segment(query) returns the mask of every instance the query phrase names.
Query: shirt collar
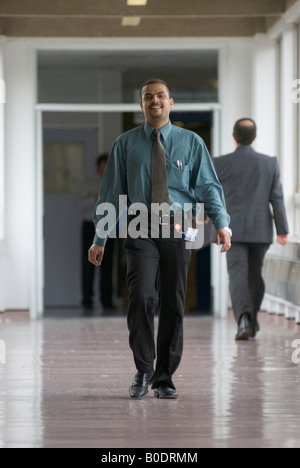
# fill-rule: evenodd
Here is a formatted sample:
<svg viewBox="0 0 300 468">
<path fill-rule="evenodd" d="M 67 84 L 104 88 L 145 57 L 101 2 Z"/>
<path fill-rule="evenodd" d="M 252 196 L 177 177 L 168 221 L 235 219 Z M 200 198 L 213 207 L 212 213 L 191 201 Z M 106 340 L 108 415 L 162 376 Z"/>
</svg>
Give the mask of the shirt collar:
<svg viewBox="0 0 300 468">
<path fill-rule="evenodd" d="M 164 141 L 166 141 L 169 135 L 172 130 L 172 125 L 170 121 L 168 123 L 160 129 L 158 130 L 160 131 Z M 152 133 L 155 129 L 146 122 L 145 121 L 144 130 L 146 135 L 149 140 Z"/>
</svg>

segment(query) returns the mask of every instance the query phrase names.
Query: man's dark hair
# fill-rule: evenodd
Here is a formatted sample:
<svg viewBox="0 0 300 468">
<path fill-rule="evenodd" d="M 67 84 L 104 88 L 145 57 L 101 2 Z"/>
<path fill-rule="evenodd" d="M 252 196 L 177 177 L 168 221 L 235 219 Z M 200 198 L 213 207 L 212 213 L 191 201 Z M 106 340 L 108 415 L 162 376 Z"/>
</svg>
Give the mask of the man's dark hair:
<svg viewBox="0 0 300 468">
<path fill-rule="evenodd" d="M 96 167 L 100 167 L 98 166 L 103 163 L 107 163 L 109 156 L 109 154 L 108 153 L 104 153 L 100 155 L 97 158 L 96 163 Z"/>
<path fill-rule="evenodd" d="M 234 136 L 238 144 L 243 145 L 251 145 L 255 139 L 255 138 L 257 134 L 257 127 L 255 121 L 250 118 L 244 118 L 237 121 L 234 127 Z"/>
<path fill-rule="evenodd" d="M 149 85 L 156 84 L 163 84 L 168 90 L 170 98 L 171 96 L 171 91 L 169 86 L 168 83 L 163 80 L 159 78 L 150 78 L 152 79 L 148 79 L 142 86 L 140 90 L 140 95 L 142 99 L 142 92 L 144 87 Z"/>
</svg>

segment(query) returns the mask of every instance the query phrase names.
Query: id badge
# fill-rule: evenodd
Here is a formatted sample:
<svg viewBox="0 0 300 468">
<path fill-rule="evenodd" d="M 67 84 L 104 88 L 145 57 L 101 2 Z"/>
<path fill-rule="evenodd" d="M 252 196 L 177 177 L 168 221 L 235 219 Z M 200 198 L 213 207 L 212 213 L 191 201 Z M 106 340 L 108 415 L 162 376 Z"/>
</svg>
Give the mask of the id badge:
<svg viewBox="0 0 300 468">
<path fill-rule="evenodd" d="M 188 228 L 185 234 L 184 235 L 184 239 L 186 242 L 190 242 L 195 243 L 198 235 L 199 231 L 198 229 Z"/>
</svg>

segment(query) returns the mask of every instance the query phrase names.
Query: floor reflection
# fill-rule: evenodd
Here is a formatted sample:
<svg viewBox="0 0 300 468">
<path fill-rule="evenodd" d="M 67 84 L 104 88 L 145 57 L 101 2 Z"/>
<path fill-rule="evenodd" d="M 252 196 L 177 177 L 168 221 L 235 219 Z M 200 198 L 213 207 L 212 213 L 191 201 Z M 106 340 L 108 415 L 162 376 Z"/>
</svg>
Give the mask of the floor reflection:
<svg viewBox="0 0 300 468">
<path fill-rule="evenodd" d="M 185 323 L 185 348 L 182 363 L 174 379 L 180 396 L 176 402 L 154 399 L 152 390 L 145 399 L 134 401 L 129 398 L 128 392 L 135 370 L 129 345 L 126 317 L 61 318 L 47 318 L 42 321 L 14 320 L 2 318 L 0 322 L 0 339 L 6 344 L 6 363 L 0 363 L 0 448 L 25 447 L 174 448 L 229 447 L 300 447 L 300 366 L 292 363 L 293 341 L 300 337 L 300 328 L 293 323 L 264 314 L 260 317 L 262 330 L 257 339 L 238 343 L 234 341 L 236 326 L 233 319 L 217 320 L 210 317 L 187 317 Z"/>
<path fill-rule="evenodd" d="M 299 402 L 300 366 L 293 365 L 291 358 L 293 337 L 299 334 L 299 327 L 285 323 L 283 319 L 263 315 L 264 327 L 257 339 L 246 342 L 236 342 L 229 340 L 231 325 L 228 321 L 214 321 L 212 346 L 214 355 L 214 435 L 217 447 L 300 447 L 300 411 Z"/>
<path fill-rule="evenodd" d="M 43 422 L 41 413 L 42 387 L 43 383 L 42 374 L 43 325 L 41 321 L 23 321 L 22 319 L 12 320 L 8 318 L 2 318 L 0 324 L 0 338 L 6 343 L 6 364 L 0 364 L 0 448 L 38 448 L 43 446 Z"/>
</svg>

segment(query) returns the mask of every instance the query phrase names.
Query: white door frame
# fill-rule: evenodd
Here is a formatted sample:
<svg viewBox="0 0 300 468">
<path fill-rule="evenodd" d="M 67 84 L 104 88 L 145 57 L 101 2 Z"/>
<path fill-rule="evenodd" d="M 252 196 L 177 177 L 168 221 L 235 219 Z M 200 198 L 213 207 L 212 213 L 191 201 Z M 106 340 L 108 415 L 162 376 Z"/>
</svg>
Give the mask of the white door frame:
<svg viewBox="0 0 300 468">
<path fill-rule="evenodd" d="M 42 318 L 44 310 L 44 251 L 43 218 L 44 214 L 43 205 L 44 190 L 43 189 L 43 128 L 42 124 L 43 112 L 74 112 L 111 113 L 140 112 L 140 108 L 138 104 L 36 104 L 35 109 L 36 143 L 36 162 L 35 166 L 36 170 L 35 179 L 36 188 L 35 219 L 35 258 L 33 264 L 33 279 L 31 287 L 31 298 L 30 319 Z M 220 129 L 221 115 L 221 105 L 217 103 L 181 103 L 175 105 L 174 112 L 212 112 L 213 116 L 212 137 L 212 155 L 220 154 L 220 145 L 221 133 Z M 216 306 L 214 311 L 215 315 L 222 315 L 219 310 L 219 304 L 224 304 L 224 300 L 216 299 Z M 212 269 L 214 278 L 214 272 L 219 270 L 218 265 L 213 256 Z M 226 295 L 226 289 L 227 285 L 217 294 L 222 298 Z"/>
</svg>

